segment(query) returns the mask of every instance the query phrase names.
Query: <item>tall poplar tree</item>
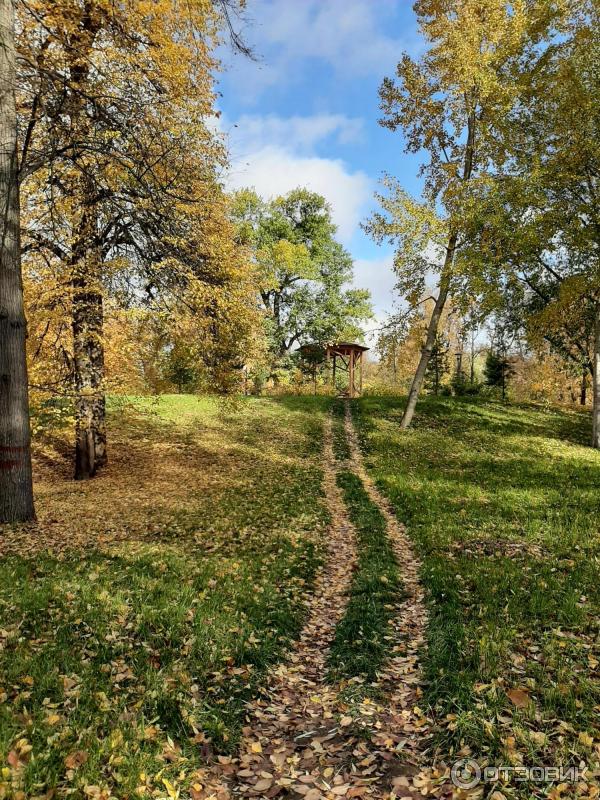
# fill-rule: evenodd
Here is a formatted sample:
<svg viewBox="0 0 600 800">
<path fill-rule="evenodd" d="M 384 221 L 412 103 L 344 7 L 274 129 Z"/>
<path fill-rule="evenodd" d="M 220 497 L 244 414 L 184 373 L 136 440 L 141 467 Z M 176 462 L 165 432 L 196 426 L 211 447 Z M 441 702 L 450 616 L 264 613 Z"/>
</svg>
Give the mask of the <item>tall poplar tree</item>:
<svg viewBox="0 0 600 800">
<path fill-rule="evenodd" d="M 15 18 L 13 0 L 0 0 L 0 522 L 21 522 L 34 518 L 31 465 L 27 370 L 26 365 L 26 324 L 24 315 L 21 270 L 19 176 L 17 145 L 17 120 L 15 96 L 16 72 L 15 38 Z"/>
<path fill-rule="evenodd" d="M 521 0 L 417 0 L 415 7 L 420 31 L 427 44 L 427 51 L 417 62 L 405 54 L 397 67 L 396 78 L 385 78 L 380 89 L 382 126 L 403 132 L 408 152 L 427 154 L 428 161 L 420 168 L 424 179 L 424 203 L 418 203 L 407 195 L 396 180 L 386 179 L 389 196 L 380 197 L 384 213 L 375 214 L 366 226 L 376 240 L 388 240 L 396 245 L 395 268 L 400 278 L 399 285 L 413 302 L 419 299 L 431 274 L 438 274 L 437 297 L 401 424 L 404 429 L 410 425 L 435 341 L 440 319 L 449 294 L 461 285 L 460 250 L 464 242 L 465 217 L 470 211 L 468 200 L 470 182 L 482 181 L 498 159 L 497 134 L 516 98 L 514 68 L 522 54 L 536 44 L 550 15 L 545 3 L 533 3 Z"/>
<path fill-rule="evenodd" d="M 560 33 L 550 47 L 542 48 L 519 64 L 520 99 L 507 119 L 501 138 L 513 157 L 505 163 L 498 162 L 498 175 L 474 192 L 472 201 L 479 211 L 468 218 L 472 226 L 465 258 L 480 276 L 480 286 L 489 305 L 503 304 L 519 315 L 530 344 L 548 346 L 584 378 L 590 372 L 594 376 L 592 445 L 600 447 L 600 174 L 600 114 L 598 104 L 600 89 L 600 10 L 595 0 L 579 0 L 564 4 Z"/>
</svg>

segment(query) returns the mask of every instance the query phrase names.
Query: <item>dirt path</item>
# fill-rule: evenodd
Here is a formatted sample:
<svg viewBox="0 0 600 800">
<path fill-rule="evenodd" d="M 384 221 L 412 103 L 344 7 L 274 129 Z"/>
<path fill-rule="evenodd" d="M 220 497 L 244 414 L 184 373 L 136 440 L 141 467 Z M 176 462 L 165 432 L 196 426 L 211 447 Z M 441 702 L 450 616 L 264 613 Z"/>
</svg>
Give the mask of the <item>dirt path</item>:
<svg viewBox="0 0 600 800">
<path fill-rule="evenodd" d="M 378 506 L 386 521 L 387 531 L 401 574 L 405 598 L 398 606 L 392 623 L 394 644 L 391 655 L 381 675 L 381 688 L 388 689 L 386 709 L 379 719 L 385 729 L 390 730 L 393 739 L 402 745 L 395 750 L 401 754 L 401 760 L 387 773 L 392 786 L 398 796 L 410 796 L 427 789 L 431 779 L 431 771 L 423 772 L 423 754 L 429 737 L 431 724 L 419 707 L 421 675 L 418 653 L 424 648 L 427 619 L 423 590 L 419 578 L 420 563 L 413 550 L 405 528 L 397 519 L 387 499 L 379 491 L 366 470 L 351 415 L 350 404 L 346 403 L 345 413 L 345 430 L 350 449 L 349 467 L 360 478 L 372 502 Z"/>
<path fill-rule="evenodd" d="M 325 565 L 320 572 L 314 591 L 307 599 L 307 622 L 286 663 L 279 665 L 271 676 L 271 682 L 265 693 L 266 699 L 260 698 L 251 705 L 238 759 L 220 759 L 219 772 L 223 779 L 217 784 L 210 780 L 199 797 L 215 796 L 219 800 L 231 797 L 303 797 L 312 800 L 327 796 L 322 790 L 333 783 L 335 769 L 329 767 L 328 761 L 332 751 L 339 752 L 346 737 L 340 735 L 338 699 L 338 688 L 325 681 L 328 650 L 337 624 L 343 615 L 347 601 L 347 594 L 356 562 L 355 533 L 347 515 L 341 493 L 336 482 L 336 465 L 332 444 L 332 421 L 328 417 L 324 433 L 324 493 L 331 520 Z"/>
<path fill-rule="evenodd" d="M 314 592 L 307 600 L 307 622 L 287 661 L 274 671 L 264 696 L 251 703 L 238 758 L 222 758 L 212 779 L 206 782 L 193 800 L 236 798 L 291 798 L 309 800 L 362 797 L 367 798 L 421 797 L 427 792 L 429 780 L 420 769 L 422 748 L 430 723 L 418 708 L 420 675 L 418 659 L 426 619 L 417 565 L 403 527 L 399 524 L 366 473 L 347 406 L 345 429 L 352 455 L 347 465 L 362 479 L 368 493 L 384 514 L 404 583 L 405 594 L 395 610 L 395 621 L 390 636 L 390 658 L 377 681 L 369 685 L 369 697 L 362 690 L 361 678 L 335 685 L 327 681 L 327 658 L 336 625 L 343 616 L 356 559 L 356 537 L 336 481 L 336 473 L 343 465 L 335 460 L 332 445 L 332 422 L 327 420 L 324 447 L 324 490 L 331 517 L 327 561 L 319 576 Z M 361 700 L 349 701 L 353 689 Z M 376 702 L 369 698 L 375 695 L 386 699 Z"/>
</svg>

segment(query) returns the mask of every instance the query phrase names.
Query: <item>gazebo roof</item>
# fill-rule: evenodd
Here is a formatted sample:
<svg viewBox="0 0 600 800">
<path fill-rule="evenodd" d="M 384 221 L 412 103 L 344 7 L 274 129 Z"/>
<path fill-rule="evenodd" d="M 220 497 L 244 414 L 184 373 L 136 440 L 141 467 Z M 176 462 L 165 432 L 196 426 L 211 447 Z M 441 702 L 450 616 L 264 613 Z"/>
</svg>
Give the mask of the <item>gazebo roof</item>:
<svg viewBox="0 0 600 800">
<path fill-rule="evenodd" d="M 351 352 L 364 352 L 369 350 L 370 348 L 365 346 L 358 343 L 344 342 L 339 342 L 328 345 L 328 350 L 337 352 L 343 354 L 348 354 Z"/>
</svg>

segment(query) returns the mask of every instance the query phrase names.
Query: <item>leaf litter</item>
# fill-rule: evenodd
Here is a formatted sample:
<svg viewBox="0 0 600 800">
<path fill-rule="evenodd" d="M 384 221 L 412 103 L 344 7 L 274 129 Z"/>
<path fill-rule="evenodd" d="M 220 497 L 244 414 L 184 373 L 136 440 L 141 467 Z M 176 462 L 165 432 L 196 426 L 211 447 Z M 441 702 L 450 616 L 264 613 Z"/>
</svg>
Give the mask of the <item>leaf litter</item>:
<svg viewBox="0 0 600 800">
<path fill-rule="evenodd" d="M 448 770 L 424 769 L 424 759 L 431 736 L 432 721 L 418 705 L 422 696 L 419 654 L 424 645 L 427 616 L 418 575 L 419 566 L 405 532 L 366 473 L 348 410 L 344 426 L 350 448 L 349 461 L 352 469 L 361 478 L 368 493 L 384 514 L 390 539 L 401 571 L 404 591 L 396 607 L 389 636 L 390 657 L 375 681 L 366 682 L 361 677 L 328 683 L 326 663 L 336 624 L 343 615 L 356 558 L 356 537 L 336 481 L 331 420 L 326 423 L 324 450 L 324 490 L 331 517 L 327 561 L 318 578 L 314 594 L 307 600 L 307 623 L 287 662 L 275 668 L 265 694 L 250 704 L 239 755 L 219 761 L 193 793 L 193 800 L 227 800 L 232 797 L 289 798 L 312 800 L 343 798 L 410 798 L 449 795 Z"/>
</svg>

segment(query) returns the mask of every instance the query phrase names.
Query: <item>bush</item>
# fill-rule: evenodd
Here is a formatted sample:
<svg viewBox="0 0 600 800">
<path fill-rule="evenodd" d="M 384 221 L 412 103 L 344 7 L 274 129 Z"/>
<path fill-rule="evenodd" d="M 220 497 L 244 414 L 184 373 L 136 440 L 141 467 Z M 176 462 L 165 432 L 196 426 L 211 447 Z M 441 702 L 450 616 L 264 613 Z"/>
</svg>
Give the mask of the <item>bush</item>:
<svg viewBox="0 0 600 800">
<path fill-rule="evenodd" d="M 481 385 L 477 382 L 472 383 L 467 379 L 465 375 L 461 373 L 453 376 L 451 382 L 452 391 L 455 396 L 472 396 L 479 395 L 481 391 Z"/>
</svg>

